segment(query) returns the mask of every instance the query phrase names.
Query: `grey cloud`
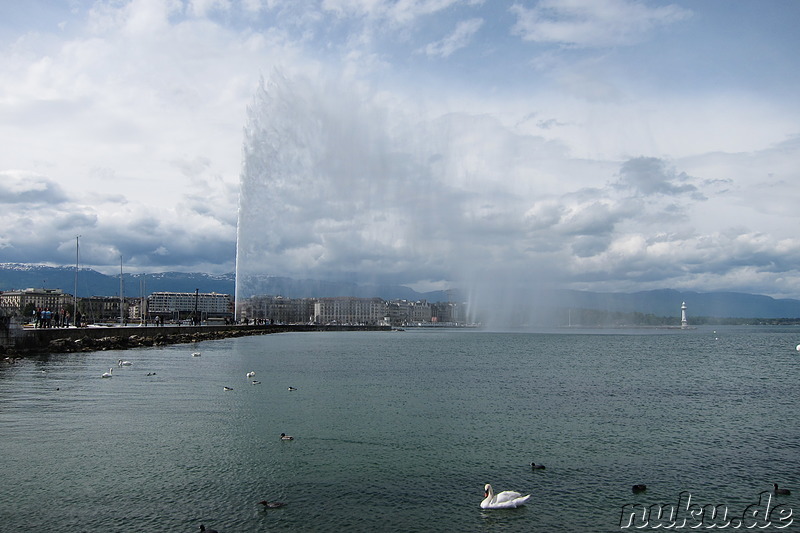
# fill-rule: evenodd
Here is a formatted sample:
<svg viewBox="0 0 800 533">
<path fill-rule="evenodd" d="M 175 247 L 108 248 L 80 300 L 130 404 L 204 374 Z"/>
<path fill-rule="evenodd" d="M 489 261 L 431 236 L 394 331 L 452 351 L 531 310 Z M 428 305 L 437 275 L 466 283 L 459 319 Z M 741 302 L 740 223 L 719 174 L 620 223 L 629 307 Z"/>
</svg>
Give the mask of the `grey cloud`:
<svg viewBox="0 0 800 533">
<path fill-rule="evenodd" d="M 599 254 L 606 250 L 611 241 L 609 235 L 593 236 L 580 235 L 572 240 L 570 246 L 572 253 L 579 257 L 591 257 Z"/>
<path fill-rule="evenodd" d="M 697 187 L 687 182 L 690 178 L 684 173 L 677 174 L 661 159 L 650 157 L 640 157 L 625 161 L 620 168 L 620 179 L 616 186 L 628 188 L 643 195 L 660 194 L 673 195 L 698 193 Z"/>
<path fill-rule="evenodd" d="M 235 254 L 235 226 L 227 225 L 209 217 L 189 216 L 163 211 L 120 213 L 118 206 L 111 204 L 83 205 L 72 202 L 62 202 L 57 204 L 21 203 L 16 205 L 13 212 L 0 210 L 0 224 L 4 229 L 0 243 L 4 262 L 75 264 L 75 236 L 80 235 L 80 255 L 82 265 L 102 268 L 119 263 L 121 254 L 128 269 L 169 270 L 182 270 L 188 265 L 204 265 L 208 271 L 232 271 Z"/>
<path fill-rule="evenodd" d="M 13 171 L 1 171 L 0 176 L 0 203 L 5 204 L 58 204 L 69 201 L 69 198 L 59 185 L 46 177 L 31 172 Z"/>
</svg>

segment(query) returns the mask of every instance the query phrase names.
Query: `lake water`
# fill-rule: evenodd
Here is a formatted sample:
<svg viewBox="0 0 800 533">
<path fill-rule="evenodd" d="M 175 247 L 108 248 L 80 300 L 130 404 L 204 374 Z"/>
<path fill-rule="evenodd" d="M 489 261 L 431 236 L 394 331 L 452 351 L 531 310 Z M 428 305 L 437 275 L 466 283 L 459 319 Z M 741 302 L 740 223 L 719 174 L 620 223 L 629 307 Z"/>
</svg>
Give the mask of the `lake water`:
<svg viewBox="0 0 800 533">
<path fill-rule="evenodd" d="M 800 328 L 724 327 L 692 330 L 570 331 L 531 333 L 504 333 L 435 329 L 382 332 L 287 333 L 127 351 L 65 354 L 0 366 L 0 531 L 54 532 L 199 531 L 199 524 L 225 532 L 288 531 L 459 531 L 620 531 L 621 509 L 627 504 L 677 503 L 682 491 L 699 504 L 723 505 L 738 516 L 775 482 L 792 490 L 792 495 L 775 498 L 786 508 L 800 509 L 800 379 Z M 480 509 L 484 483 L 533 495 L 524 508 L 488 511 Z M 287 502 L 286 508 L 263 511 L 257 503 L 263 499 Z M 647 493 L 632 494 L 632 484 L 647 483 Z M 546 470 L 531 470 L 530 461 L 545 464 Z M 117 367 L 118 358 L 132 361 L 132 367 Z M 279 440 L 282 432 L 295 436 L 293 441 Z M 99 377 L 113 366 L 113 379 Z M 797 530 L 797 515 L 785 530 Z M 255 370 L 257 385 L 245 376 Z"/>
</svg>

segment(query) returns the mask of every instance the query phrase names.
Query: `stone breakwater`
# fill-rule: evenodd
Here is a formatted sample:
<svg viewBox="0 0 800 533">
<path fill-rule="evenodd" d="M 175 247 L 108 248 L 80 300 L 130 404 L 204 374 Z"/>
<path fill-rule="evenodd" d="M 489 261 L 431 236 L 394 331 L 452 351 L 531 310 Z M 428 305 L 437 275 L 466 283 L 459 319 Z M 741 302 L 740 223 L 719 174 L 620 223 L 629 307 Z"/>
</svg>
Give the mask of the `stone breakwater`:
<svg viewBox="0 0 800 533">
<path fill-rule="evenodd" d="M 390 331 L 389 327 L 373 326 L 278 325 L 254 326 L 235 325 L 237 326 L 175 326 L 153 327 L 109 327 L 54 329 L 18 329 L 15 333 L 13 343 L 4 347 L 0 347 L 0 352 L 8 356 L 19 356 L 55 353 L 84 352 L 107 350 L 122 350 L 142 347 L 189 343 L 244 336 L 289 332 L 344 331 Z"/>
</svg>

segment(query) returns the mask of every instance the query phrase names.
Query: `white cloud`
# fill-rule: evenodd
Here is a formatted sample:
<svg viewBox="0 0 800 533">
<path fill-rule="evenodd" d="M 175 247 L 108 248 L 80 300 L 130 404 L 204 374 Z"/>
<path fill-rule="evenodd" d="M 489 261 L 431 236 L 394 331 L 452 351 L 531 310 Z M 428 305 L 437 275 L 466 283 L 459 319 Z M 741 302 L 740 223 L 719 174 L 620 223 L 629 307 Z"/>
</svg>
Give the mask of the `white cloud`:
<svg viewBox="0 0 800 533">
<path fill-rule="evenodd" d="M 635 44 L 648 36 L 649 32 L 661 25 L 667 25 L 690 17 L 692 12 L 674 4 L 650 8 L 642 2 L 627 0 L 540 0 L 531 10 L 519 4 L 512 6 L 511 10 L 517 17 L 517 21 L 513 29 L 514 33 L 520 35 L 524 40 L 580 47 L 605 47 Z"/>
<path fill-rule="evenodd" d="M 483 20 L 478 18 L 468 20 L 459 22 L 454 31 L 449 35 L 440 41 L 427 45 L 424 50 L 427 55 L 431 56 L 448 57 L 458 50 L 467 46 L 474 35 L 480 28 L 483 24 Z"/>
</svg>

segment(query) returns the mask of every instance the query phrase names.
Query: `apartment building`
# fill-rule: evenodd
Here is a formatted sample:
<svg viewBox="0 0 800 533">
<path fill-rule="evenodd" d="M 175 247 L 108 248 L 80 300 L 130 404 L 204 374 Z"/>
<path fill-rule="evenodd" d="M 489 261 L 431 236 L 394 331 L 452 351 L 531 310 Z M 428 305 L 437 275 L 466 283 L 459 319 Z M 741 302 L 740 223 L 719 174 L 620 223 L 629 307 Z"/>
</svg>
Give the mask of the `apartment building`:
<svg viewBox="0 0 800 533">
<path fill-rule="evenodd" d="M 307 323 L 313 321 L 315 300 L 307 298 L 295 299 L 278 296 L 270 296 L 265 295 L 248 298 L 240 306 L 241 319 L 287 324 L 300 323 Z"/>
<path fill-rule="evenodd" d="M 314 322 L 322 324 L 380 325 L 384 323 L 387 315 L 387 309 L 386 302 L 379 298 L 333 297 L 316 299 L 314 305 Z"/>
<path fill-rule="evenodd" d="M 170 316 L 184 316 L 188 313 L 192 313 L 196 310 L 204 317 L 231 317 L 233 309 L 233 300 L 230 294 L 209 293 L 153 292 L 147 298 L 147 312 L 151 315 Z"/>
<path fill-rule="evenodd" d="M 7 291 L 0 293 L 0 307 L 5 315 L 22 314 L 26 308 L 55 310 L 64 308 L 71 309 L 74 304 L 73 295 L 65 293 L 60 289 L 45 289 L 27 288 L 27 289 Z"/>
</svg>

